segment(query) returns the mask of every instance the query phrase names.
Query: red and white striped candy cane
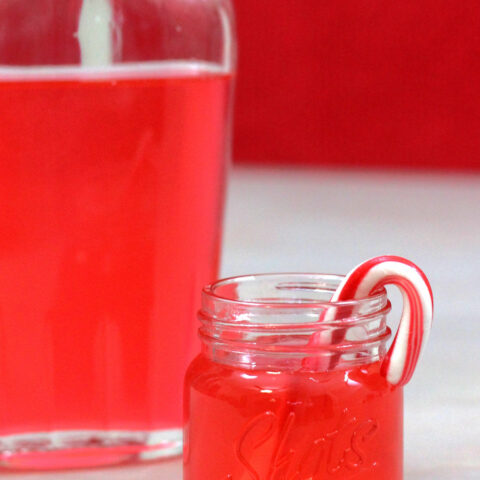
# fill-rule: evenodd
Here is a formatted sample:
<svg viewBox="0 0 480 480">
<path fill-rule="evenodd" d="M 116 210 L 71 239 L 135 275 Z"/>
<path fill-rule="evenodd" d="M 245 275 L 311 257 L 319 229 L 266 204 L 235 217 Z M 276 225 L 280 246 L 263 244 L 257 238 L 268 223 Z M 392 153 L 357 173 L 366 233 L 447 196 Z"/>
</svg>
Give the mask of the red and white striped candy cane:
<svg viewBox="0 0 480 480">
<path fill-rule="evenodd" d="M 402 293 L 404 302 L 402 314 L 398 330 L 391 347 L 383 363 L 382 372 L 391 385 L 405 385 L 411 379 L 420 355 L 427 340 L 430 332 L 433 315 L 433 297 L 431 287 L 424 273 L 413 263 L 401 257 L 395 256 L 380 256 L 371 259 L 354 268 L 339 285 L 330 302 L 338 302 L 359 299 L 367 297 L 385 285 L 396 285 Z"/>
</svg>

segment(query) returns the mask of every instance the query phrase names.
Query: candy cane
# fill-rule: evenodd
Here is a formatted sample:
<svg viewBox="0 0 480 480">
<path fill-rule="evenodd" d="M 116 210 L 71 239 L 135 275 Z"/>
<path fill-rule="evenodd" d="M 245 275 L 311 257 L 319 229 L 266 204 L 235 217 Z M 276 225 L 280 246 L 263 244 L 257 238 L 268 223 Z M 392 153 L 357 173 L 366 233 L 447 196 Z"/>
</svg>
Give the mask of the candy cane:
<svg viewBox="0 0 480 480">
<path fill-rule="evenodd" d="M 338 302 L 366 298 L 385 285 L 395 285 L 400 289 L 404 302 L 402 314 L 398 330 L 392 345 L 382 365 L 382 373 L 391 385 L 405 385 L 411 378 L 421 353 L 427 341 L 431 327 L 433 315 L 433 297 L 430 285 L 425 275 L 415 264 L 401 257 L 393 256 L 381 256 L 369 260 L 354 268 L 343 280 L 332 297 L 331 302 Z"/>
</svg>

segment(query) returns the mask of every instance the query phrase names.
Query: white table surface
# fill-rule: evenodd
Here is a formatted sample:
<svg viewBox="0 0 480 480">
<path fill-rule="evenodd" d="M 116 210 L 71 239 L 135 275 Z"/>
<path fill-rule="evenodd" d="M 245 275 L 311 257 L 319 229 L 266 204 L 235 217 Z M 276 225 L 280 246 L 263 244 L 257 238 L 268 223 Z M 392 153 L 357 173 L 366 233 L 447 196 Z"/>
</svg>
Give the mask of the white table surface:
<svg viewBox="0 0 480 480">
<path fill-rule="evenodd" d="M 430 278 L 435 296 L 435 321 L 429 344 L 411 384 L 405 389 L 405 480 L 480 480 L 480 175 L 359 172 L 313 170 L 283 170 L 248 168 L 236 168 L 231 174 L 224 238 L 223 275 L 280 271 L 298 271 L 344 273 L 362 260 L 381 254 L 395 254 L 407 257 L 419 264 Z M 87 471 L 1 475 L 19 480 L 181 480 L 181 461 L 176 460 L 157 464 Z M 399 295 L 392 291 L 394 306 L 392 322 L 400 307 Z"/>
</svg>

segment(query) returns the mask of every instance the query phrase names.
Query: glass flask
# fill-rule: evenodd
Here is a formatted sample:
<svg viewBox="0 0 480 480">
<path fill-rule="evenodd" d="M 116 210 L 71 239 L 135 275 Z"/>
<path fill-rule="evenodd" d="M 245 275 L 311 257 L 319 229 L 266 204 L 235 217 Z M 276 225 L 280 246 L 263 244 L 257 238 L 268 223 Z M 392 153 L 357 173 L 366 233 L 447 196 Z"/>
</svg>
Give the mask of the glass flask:
<svg viewBox="0 0 480 480">
<path fill-rule="evenodd" d="M 179 454 L 182 449 L 182 389 L 184 372 L 197 348 L 195 313 L 199 306 L 201 288 L 217 276 L 225 172 L 230 150 L 230 120 L 232 80 L 235 70 L 235 39 L 232 8 L 228 0 L 2 0 L 0 11 L 0 340 L 0 469 L 40 469 L 84 467 L 155 459 Z"/>
</svg>

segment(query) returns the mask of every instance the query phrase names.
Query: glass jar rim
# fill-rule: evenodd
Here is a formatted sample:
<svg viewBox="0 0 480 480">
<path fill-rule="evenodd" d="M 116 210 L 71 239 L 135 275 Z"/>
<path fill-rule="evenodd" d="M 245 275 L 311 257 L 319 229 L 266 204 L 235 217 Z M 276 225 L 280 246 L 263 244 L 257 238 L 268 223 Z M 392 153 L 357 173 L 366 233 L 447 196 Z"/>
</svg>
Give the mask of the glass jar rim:
<svg viewBox="0 0 480 480">
<path fill-rule="evenodd" d="M 202 307 L 198 315 L 201 324 L 199 332 L 204 351 L 219 362 L 247 365 L 292 365 L 306 357 L 341 357 L 343 364 L 354 361 L 369 362 L 382 357 L 386 350 L 386 343 L 391 333 L 386 320 L 391 307 L 384 288 L 365 298 L 336 302 L 329 301 L 339 285 L 345 277 L 341 275 L 301 273 L 278 273 L 236 276 L 220 280 L 203 288 Z"/>
<path fill-rule="evenodd" d="M 203 297 L 222 303 L 255 308 L 296 309 L 323 309 L 335 307 L 357 307 L 387 300 L 387 292 L 383 286 L 378 292 L 363 298 L 357 299 L 338 301 L 333 302 L 328 300 L 306 302 L 304 301 L 298 302 L 287 301 L 283 302 L 258 300 L 254 301 L 230 298 L 217 292 L 218 288 L 241 282 L 269 279 L 273 279 L 284 277 L 295 277 L 301 279 L 314 279 L 333 282 L 338 286 L 345 277 L 345 275 L 335 274 L 309 273 L 303 273 L 288 272 L 284 273 L 264 273 L 244 275 L 227 277 L 216 281 L 204 287 L 202 293 Z M 305 284 L 292 285 L 284 288 L 295 288 L 304 290 L 313 289 Z M 335 289 L 324 286 L 321 290 L 325 292 L 330 292 L 333 296 Z M 314 282 L 309 282 L 312 287 Z"/>
</svg>

